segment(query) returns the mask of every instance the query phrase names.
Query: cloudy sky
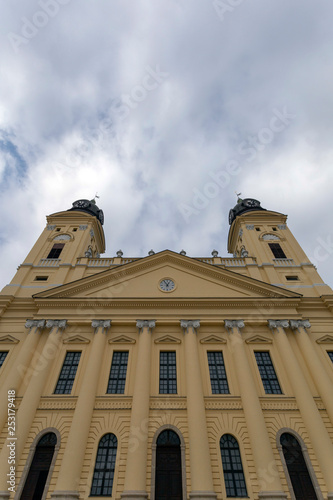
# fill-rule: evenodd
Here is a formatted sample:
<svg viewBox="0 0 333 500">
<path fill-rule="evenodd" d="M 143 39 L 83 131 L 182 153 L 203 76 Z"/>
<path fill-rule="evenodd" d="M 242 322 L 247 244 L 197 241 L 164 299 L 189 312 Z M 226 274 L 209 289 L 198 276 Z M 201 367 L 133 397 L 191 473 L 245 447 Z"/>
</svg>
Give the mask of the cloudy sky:
<svg viewBox="0 0 333 500">
<path fill-rule="evenodd" d="M 70 208 L 74 200 L 99 195 L 98 205 L 105 211 L 106 256 L 113 256 L 121 248 L 126 256 L 145 256 L 150 249 L 186 250 L 188 256 L 209 256 L 214 247 L 227 257 L 228 210 L 236 203 L 235 191 L 260 200 L 263 207 L 288 214 L 290 227 L 310 258 L 316 260 L 323 279 L 333 287 L 333 236 L 331 210 L 333 170 L 333 32 L 332 27 L 333 3 L 326 0 L 163 0 L 98 0 L 42 0 L 25 2 L 13 0 L 2 3 L 0 27 L 0 172 L 2 209 L 0 235 L 1 271 L 0 288 L 10 280 L 44 227 L 46 214 Z"/>
</svg>

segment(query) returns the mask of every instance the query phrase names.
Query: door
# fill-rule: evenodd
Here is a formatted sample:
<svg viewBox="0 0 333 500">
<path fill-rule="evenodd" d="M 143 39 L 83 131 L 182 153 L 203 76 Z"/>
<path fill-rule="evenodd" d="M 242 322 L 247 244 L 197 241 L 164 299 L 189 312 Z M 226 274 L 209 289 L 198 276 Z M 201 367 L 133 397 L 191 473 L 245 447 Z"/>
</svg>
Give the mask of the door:
<svg viewBox="0 0 333 500">
<path fill-rule="evenodd" d="M 182 500 L 182 485 L 181 462 L 181 456 L 180 441 L 178 435 L 174 432 L 170 430 L 166 430 L 161 433 L 157 440 L 156 457 L 156 475 L 155 500 Z"/>
</svg>

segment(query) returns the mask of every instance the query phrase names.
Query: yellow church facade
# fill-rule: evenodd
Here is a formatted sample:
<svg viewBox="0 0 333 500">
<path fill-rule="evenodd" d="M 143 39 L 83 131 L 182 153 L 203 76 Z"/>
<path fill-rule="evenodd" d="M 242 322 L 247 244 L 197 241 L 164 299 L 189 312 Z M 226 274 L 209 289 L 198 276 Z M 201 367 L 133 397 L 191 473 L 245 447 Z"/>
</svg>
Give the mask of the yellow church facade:
<svg viewBox="0 0 333 500">
<path fill-rule="evenodd" d="M 194 258 L 167 250 L 140 258 L 126 258 L 120 250 L 115 258 L 100 257 L 105 251 L 102 213 L 93 200 L 76 200 L 72 208 L 47 216 L 47 225 L 13 279 L 0 293 L 0 438 L 0 500 L 67 500 L 109 498 L 127 500 L 220 500 L 228 498 L 242 498 L 274 500 L 333 500 L 333 291 L 325 284 L 288 227 L 286 215 L 262 208 L 257 200 L 247 198 L 238 202 L 229 215 L 228 251 L 234 256 L 220 257 L 215 249 L 210 257 Z"/>
</svg>

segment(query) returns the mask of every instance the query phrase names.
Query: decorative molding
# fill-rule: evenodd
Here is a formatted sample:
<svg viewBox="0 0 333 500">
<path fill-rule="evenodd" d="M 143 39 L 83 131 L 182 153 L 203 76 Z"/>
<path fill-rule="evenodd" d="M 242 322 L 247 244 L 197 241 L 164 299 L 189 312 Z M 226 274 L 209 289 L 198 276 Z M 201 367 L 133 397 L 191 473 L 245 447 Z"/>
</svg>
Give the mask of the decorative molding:
<svg viewBox="0 0 333 500">
<path fill-rule="evenodd" d="M 89 344 L 90 342 L 90 340 L 78 335 L 71 337 L 64 340 L 63 341 L 64 344 Z"/>
<path fill-rule="evenodd" d="M 280 328 L 284 329 L 289 327 L 289 321 L 287 320 L 268 320 L 268 325 L 271 330 L 275 329 Z"/>
<path fill-rule="evenodd" d="M 99 410 L 118 409 L 116 410 L 126 409 L 130 410 L 132 407 L 132 401 L 130 400 L 123 400 L 125 401 L 115 400 L 115 401 L 110 398 L 105 398 L 105 399 L 97 401 L 95 403 L 94 409 Z"/>
<path fill-rule="evenodd" d="M 280 241 L 280 237 L 276 235 L 268 233 L 267 235 L 267 233 L 261 236 L 262 241 L 263 240 L 269 240 Z"/>
<path fill-rule="evenodd" d="M 15 338 L 10 335 L 5 336 L 1 337 L 0 338 L 0 344 L 15 344 L 19 343 L 19 340 Z"/>
<path fill-rule="evenodd" d="M 135 344 L 136 342 L 136 340 L 131 338 L 124 335 L 122 335 L 117 337 L 111 339 L 110 338 L 108 342 L 111 344 L 112 343 L 120 343 L 131 344 Z"/>
<path fill-rule="evenodd" d="M 195 333 L 197 333 L 197 329 L 200 328 L 200 320 L 180 320 L 180 324 L 181 328 L 183 328 L 184 333 L 189 331 L 187 330 L 190 328 L 192 328 L 193 329 Z"/>
<path fill-rule="evenodd" d="M 240 329 L 244 328 L 245 325 L 243 320 L 225 320 L 224 325 L 225 323 L 225 327 L 229 333 L 232 333 L 233 329 L 236 328 L 240 331 Z"/>
<path fill-rule="evenodd" d="M 56 227 L 56 225 L 47 225 L 47 230 L 50 231 L 54 230 Z"/>
<path fill-rule="evenodd" d="M 186 410 L 187 406 L 186 400 L 178 401 L 172 400 L 168 400 L 170 401 L 151 401 L 150 404 L 150 409 L 153 410 L 165 410 L 169 409 L 182 410 Z"/>
<path fill-rule="evenodd" d="M 94 231 L 92 228 L 90 231 L 90 236 L 93 238 L 95 234 L 94 235 Z"/>
<path fill-rule="evenodd" d="M 106 334 L 111 325 L 111 320 L 92 320 L 91 325 L 95 330 L 95 334 L 97 333 L 99 328 L 102 328 L 104 333 Z"/>
<path fill-rule="evenodd" d="M 286 230 L 287 229 L 286 224 L 279 224 L 281 225 L 277 225 L 278 229 L 282 230 Z"/>
<path fill-rule="evenodd" d="M 178 339 L 174 337 L 167 335 L 164 336 L 154 340 L 154 343 L 157 344 L 181 344 L 181 341 Z"/>
<path fill-rule="evenodd" d="M 88 226 L 89 225 L 79 225 L 79 230 L 86 230 Z"/>
<path fill-rule="evenodd" d="M 206 401 L 205 404 L 205 408 L 208 410 L 241 410 L 243 409 L 242 402 L 236 400 L 232 401 L 228 401 L 228 400 L 224 401 L 220 400 L 221 401 Z"/>
<path fill-rule="evenodd" d="M 60 234 L 58 235 L 53 238 L 53 241 L 67 241 L 72 239 L 74 238 L 67 234 Z"/>
<path fill-rule="evenodd" d="M 44 319 L 40 320 L 32 320 L 28 319 L 25 324 L 25 328 L 29 329 L 29 333 L 31 332 L 32 328 L 35 328 L 35 332 L 38 330 L 36 329 L 40 329 L 42 330 L 45 326 L 46 321 Z"/>
<path fill-rule="evenodd" d="M 333 336 L 327 335 L 324 336 L 316 340 L 316 343 L 321 344 L 329 344 L 333 343 Z"/>
<path fill-rule="evenodd" d="M 309 320 L 290 320 L 290 327 L 292 330 L 296 330 L 300 331 L 300 328 L 306 329 L 311 328 L 311 325 Z"/>
<path fill-rule="evenodd" d="M 247 224 L 246 227 L 247 230 L 254 230 L 254 225 L 251 225 Z"/>
<path fill-rule="evenodd" d="M 296 401 L 287 402 L 285 401 L 277 402 L 279 401 L 262 401 L 261 399 L 261 406 L 263 410 L 270 411 L 293 411 L 298 410 L 298 407 Z"/>
<path fill-rule="evenodd" d="M 54 328 L 57 328 L 57 332 L 56 332 L 57 334 L 59 330 L 63 330 L 65 329 L 67 324 L 67 320 L 46 320 L 46 328 L 50 328 L 50 334 Z"/>
<path fill-rule="evenodd" d="M 261 344 L 263 343 L 268 344 L 272 344 L 272 340 L 268 338 L 258 335 L 257 335 L 250 338 L 248 338 L 245 342 L 248 344 Z"/>
<path fill-rule="evenodd" d="M 148 331 L 152 331 L 155 327 L 156 323 L 156 320 L 137 320 L 136 322 L 136 326 L 138 329 L 140 334 L 143 330 L 143 328 L 148 328 Z"/>
<path fill-rule="evenodd" d="M 58 400 L 54 398 L 54 399 L 43 400 L 43 398 L 42 398 L 39 404 L 38 409 L 52 410 L 56 409 L 57 410 L 65 409 L 63 410 L 75 410 L 76 406 L 76 399 L 67 400 L 61 399 Z"/>
<path fill-rule="evenodd" d="M 226 344 L 227 342 L 228 341 L 223 338 L 219 337 L 215 335 L 211 335 L 209 336 L 204 338 L 200 340 L 200 343 L 203 344 L 215 344 L 219 343 Z"/>
</svg>

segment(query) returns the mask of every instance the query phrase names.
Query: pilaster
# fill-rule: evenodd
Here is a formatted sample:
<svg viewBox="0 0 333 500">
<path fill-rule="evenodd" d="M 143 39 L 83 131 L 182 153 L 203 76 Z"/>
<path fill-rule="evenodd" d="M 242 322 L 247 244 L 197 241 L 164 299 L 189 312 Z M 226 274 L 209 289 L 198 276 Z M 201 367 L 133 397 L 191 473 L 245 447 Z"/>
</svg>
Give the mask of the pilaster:
<svg viewBox="0 0 333 500">
<path fill-rule="evenodd" d="M 94 407 L 97 387 L 106 341 L 107 332 L 111 325 L 111 320 L 92 320 L 92 327 L 95 333 L 90 352 L 87 367 L 83 379 L 72 422 L 64 455 L 56 485 L 55 492 L 51 495 L 51 499 L 64 500 L 78 498 L 77 490 L 80 479 L 86 448 Z"/>
<path fill-rule="evenodd" d="M 278 349 L 291 385 L 303 420 L 309 436 L 321 470 L 329 492 L 333 492 L 333 477 L 332 473 L 333 455 L 333 446 L 329 435 L 324 424 L 300 366 L 287 337 L 285 330 L 290 324 L 288 320 L 268 320 L 269 327 L 271 328 L 274 335 L 276 345 Z M 298 328 L 302 327 L 299 323 Z M 293 323 L 293 327 L 297 326 Z"/>
<path fill-rule="evenodd" d="M 155 326 L 155 320 L 137 320 L 136 325 L 139 332 L 138 350 L 132 407 L 129 443 L 127 458 L 124 490 L 121 496 L 122 500 L 145 500 L 149 497 L 146 488 L 147 462 L 147 441 L 148 437 L 147 432 L 142 438 L 142 429 L 147 429 L 149 418 L 150 383 L 151 375 L 151 333 Z M 137 435 L 139 429 L 141 431 L 140 440 Z"/>
<path fill-rule="evenodd" d="M 284 500 L 288 497 L 283 493 L 283 489 L 278 475 L 272 476 L 268 471 L 277 469 L 263 414 L 255 384 L 246 353 L 241 333 L 241 329 L 245 326 L 243 320 L 225 320 L 225 326 L 229 334 L 229 339 L 240 389 L 242 402 L 250 440 L 259 481 L 262 489 L 259 493 L 259 498 L 275 500 Z M 270 482 L 264 479 L 270 474 Z"/>
<path fill-rule="evenodd" d="M 207 428 L 204 399 L 197 341 L 197 330 L 200 326 L 200 320 L 181 320 L 180 324 L 184 332 L 185 356 L 186 385 L 187 391 L 187 408 L 189 439 L 191 480 L 192 490 L 189 497 L 194 499 L 201 500 L 216 499 L 216 495 L 214 491 L 211 466 L 211 461 Z"/>
</svg>

